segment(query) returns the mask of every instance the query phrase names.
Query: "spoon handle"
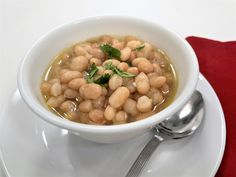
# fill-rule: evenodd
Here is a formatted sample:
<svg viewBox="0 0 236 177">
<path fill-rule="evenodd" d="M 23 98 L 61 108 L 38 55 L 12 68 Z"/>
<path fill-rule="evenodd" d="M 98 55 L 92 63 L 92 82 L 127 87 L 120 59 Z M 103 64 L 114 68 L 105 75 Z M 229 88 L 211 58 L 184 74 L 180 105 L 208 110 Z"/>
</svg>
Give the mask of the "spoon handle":
<svg viewBox="0 0 236 177">
<path fill-rule="evenodd" d="M 139 155 L 130 169 L 127 174 L 126 177 L 135 177 L 139 176 L 142 170 L 145 166 L 147 162 L 151 156 L 154 151 L 157 147 L 163 140 L 163 138 L 157 135 L 154 135 L 151 140 L 148 142 Z"/>
</svg>

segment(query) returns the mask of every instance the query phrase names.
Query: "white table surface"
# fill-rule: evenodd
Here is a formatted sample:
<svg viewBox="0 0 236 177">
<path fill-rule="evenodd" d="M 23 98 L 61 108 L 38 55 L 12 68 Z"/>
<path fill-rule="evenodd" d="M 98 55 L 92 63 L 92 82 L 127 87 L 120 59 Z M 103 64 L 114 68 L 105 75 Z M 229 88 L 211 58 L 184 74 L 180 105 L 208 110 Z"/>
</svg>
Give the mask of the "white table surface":
<svg viewBox="0 0 236 177">
<path fill-rule="evenodd" d="M 89 16 L 109 14 L 117 14 L 133 16 L 142 18 L 157 22 L 175 31 L 184 37 L 191 35 L 200 36 L 223 41 L 232 40 L 236 40 L 236 0 L 121 0 L 117 1 L 107 0 L 47 0 L 0 0 L 0 87 L 0 111 L 11 94 L 17 87 L 16 82 L 17 70 L 21 59 L 24 55 L 29 47 L 33 44 L 36 39 L 55 26 L 74 19 Z M 4 177 L 3 173 L 0 168 L 0 176 Z"/>
</svg>

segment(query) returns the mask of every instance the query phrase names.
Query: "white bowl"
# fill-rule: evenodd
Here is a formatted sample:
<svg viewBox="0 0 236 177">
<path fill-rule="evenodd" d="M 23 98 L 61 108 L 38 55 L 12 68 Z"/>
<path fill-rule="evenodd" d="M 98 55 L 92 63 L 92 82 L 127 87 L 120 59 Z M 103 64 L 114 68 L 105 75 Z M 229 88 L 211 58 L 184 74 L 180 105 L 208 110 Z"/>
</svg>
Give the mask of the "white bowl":
<svg viewBox="0 0 236 177">
<path fill-rule="evenodd" d="M 18 78 L 18 86 L 22 97 L 25 102 L 39 117 L 56 126 L 69 130 L 69 132 L 75 133 L 86 139 L 97 142 L 104 143 L 111 143 L 118 142 L 132 138 L 150 130 L 156 125 L 179 110 L 187 101 L 194 91 L 197 83 L 199 71 L 197 59 L 193 50 L 187 42 L 182 37 L 158 24 L 139 19 L 123 16 L 100 16 L 98 17 L 92 17 L 81 19 L 67 23 L 55 28 L 47 33 L 38 40 L 27 53 L 24 58 L 19 69 Z M 90 125 L 82 124 L 63 119 L 48 110 L 44 103 L 44 101 L 40 92 L 40 82 L 42 78 L 42 75 L 52 58 L 53 58 L 63 49 L 68 47 L 77 42 L 85 40 L 89 38 L 98 36 L 103 34 L 126 35 L 133 35 L 151 43 L 165 51 L 170 58 L 177 72 L 178 78 L 178 89 L 174 101 L 166 108 L 160 112 L 143 120 L 126 124 L 106 126 Z"/>
</svg>

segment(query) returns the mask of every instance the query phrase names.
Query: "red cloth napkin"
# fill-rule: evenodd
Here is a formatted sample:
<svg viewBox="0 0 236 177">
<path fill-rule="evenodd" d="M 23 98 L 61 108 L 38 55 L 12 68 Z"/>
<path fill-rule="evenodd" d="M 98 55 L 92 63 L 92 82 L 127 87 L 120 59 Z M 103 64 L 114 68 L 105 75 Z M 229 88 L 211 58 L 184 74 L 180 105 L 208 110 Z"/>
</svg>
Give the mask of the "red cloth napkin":
<svg viewBox="0 0 236 177">
<path fill-rule="evenodd" d="M 194 50 L 198 58 L 200 67 L 200 71 L 207 79 L 211 84 L 216 92 L 219 98 L 222 105 L 225 116 L 227 133 L 225 150 L 222 162 L 218 171 L 216 177 L 236 177 L 236 41 L 224 42 L 216 41 L 203 38 L 195 37 L 190 36 L 186 38 Z"/>
</svg>

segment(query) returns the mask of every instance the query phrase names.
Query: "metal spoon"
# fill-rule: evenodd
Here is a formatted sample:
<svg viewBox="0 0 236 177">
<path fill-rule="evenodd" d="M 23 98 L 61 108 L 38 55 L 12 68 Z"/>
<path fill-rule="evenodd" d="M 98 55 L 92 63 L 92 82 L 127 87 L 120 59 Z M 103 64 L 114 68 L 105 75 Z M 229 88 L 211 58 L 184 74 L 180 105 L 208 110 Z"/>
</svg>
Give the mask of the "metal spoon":
<svg viewBox="0 0 236 177">
<path fill-rule="evenodd" d="M 166 140 L 173 139 L 178 139 L 186 137 L 193 134 L 197 129 L 201 123 L 204 115 L 204 102 L 201 94 L 199 91 L 195 91 L 188 102 L 186 104 L 181 110 L 169 118 L 157 125 L 154 129 L 154 135 L 152 138 L 146 145 L 142 151 L 139 155 L 127 174 L 126 177 L 135 177 L 139 176 L 142 170 L 146 164 L 148 160 L 154 151 L 160 143 Z"/>
</svg>

